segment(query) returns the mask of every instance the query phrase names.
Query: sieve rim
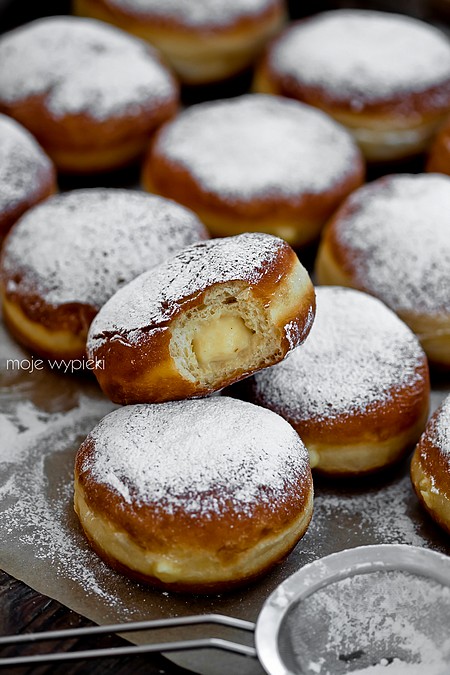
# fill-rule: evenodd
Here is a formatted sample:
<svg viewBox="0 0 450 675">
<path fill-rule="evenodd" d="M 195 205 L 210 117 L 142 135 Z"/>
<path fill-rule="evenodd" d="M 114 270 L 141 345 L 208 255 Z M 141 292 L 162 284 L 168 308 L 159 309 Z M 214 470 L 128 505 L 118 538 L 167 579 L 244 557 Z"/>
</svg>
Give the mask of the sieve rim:
<svg viewBox="0 0 450 675">
<path fill-rule="evenodd" d="M 301 675 L 288 669 L 279 650 L 279 638 L 283 620 L 295 604 L 330 584 L 352 576 L 379 571 L 402 571 L 429 578 L 450 588 L 450 557 L 430 549 L 402 544 L 377 544 L 346 549 L 317 560 L 306 565 L 279 585 L 266 600 L 258 617 L 255 632 L 255 644 L 259 660 L 265 671 L 271 675 Z"/>
</svg>

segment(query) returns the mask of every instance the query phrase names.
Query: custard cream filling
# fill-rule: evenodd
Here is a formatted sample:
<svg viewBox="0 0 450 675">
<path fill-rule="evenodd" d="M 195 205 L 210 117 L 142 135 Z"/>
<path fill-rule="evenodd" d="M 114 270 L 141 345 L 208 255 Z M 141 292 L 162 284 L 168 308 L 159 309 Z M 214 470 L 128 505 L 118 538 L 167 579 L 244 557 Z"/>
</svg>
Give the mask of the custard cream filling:
<svg viewBox="0 0 450 675">
<path fill-rule="evenodd" d="M 226 361 L 240 352 L 247 349 L 250 346 L 251 338 L 254 332 L 247 327 L 241 317 L 230 315 L 224 315 L 203 324 L 201 329 L 193 340 L 193 348 L 198 361 L 200 365 L 211 363 Z"/>
</svg>

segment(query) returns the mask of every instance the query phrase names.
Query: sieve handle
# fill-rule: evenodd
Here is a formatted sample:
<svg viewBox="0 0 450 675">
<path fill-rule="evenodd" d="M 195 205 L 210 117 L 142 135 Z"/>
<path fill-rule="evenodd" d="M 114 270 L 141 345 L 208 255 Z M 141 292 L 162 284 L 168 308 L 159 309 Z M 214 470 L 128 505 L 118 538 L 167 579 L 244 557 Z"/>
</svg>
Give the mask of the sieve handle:
<svg viewBox="0 0 450 675">
<path fill-rule="evenodd" d="M 169 652 L 212 648 L 235 653 L 249 657 L 257 657 L 256 648 L 218 638 L 201 638 L 197 639 L 127 646 L 116 648 L 104 648 L 71 652 L 60 652 L 36 655 L 0 658 L 0 668 L 56 662 L 134 655 L 157 652 Z M 214 624 L 238 629 L 254 633 L 255 629 L 255 623 L 218 614 L 192 616 L 136 622 L 103 626 L 98 626 L 16 635 L 0 636 L 0 648 L 4 646 L 44 642 L 53 640 L 116 633 L 134 632 L 164 628 L 173 628 L 191 625 Z"/>
</svg>

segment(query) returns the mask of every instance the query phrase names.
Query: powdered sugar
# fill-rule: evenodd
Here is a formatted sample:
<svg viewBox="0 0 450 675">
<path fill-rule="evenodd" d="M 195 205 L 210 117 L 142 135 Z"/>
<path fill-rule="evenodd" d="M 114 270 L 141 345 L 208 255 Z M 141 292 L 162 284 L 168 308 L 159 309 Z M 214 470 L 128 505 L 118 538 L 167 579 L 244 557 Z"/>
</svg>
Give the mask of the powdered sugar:
<svg viewBox="0 0 450 675">
<path fill-rule="evenodd" d="M 249 513 L 259 502 L 282 505 L 288 494 L 306 479 L 308 466 L 307 451 L 293 429 L 284 420 L 273 413 L 248 403 L 225 397 L 214 397 L 209 399 L 149 405 L 128 406 L 115 411 L 102 420 L 89 436 L 94 442 L 94 449 L 85 458 L 80 472 L 89 471 L 96 482 L 107 485 L 127 502 L 151 504 L 170 513 L 181 509 L 195 517 L 227 512 L 231 508 L 239 513 Z"/>
<path fill-rule="evenodd" d="M 345 247 L 346 267 L 350 269 L 355 285 L 377 296 L 396 311 L 424 312 L 437 315 L 450 312 L 450 177 L 435 174 L 389 176 L 356 191 L 347 201 L 343 211 L 334 223 L 333 228 L 340 246 Z"/>
<path fill-rule="evenodd" d="M 394 571 L 378 571 L 367 574 L 360 574 L 337 581 L 314 593 L 292 610 L 285 626 L 298 664 L 304 665 L 310 655 L 317 657 L 300 672 L 338 675 L 350 672 L 367 675 L 374 673 L 420 675 L 425 672 L 431 675 L 446 675 L 450 656 L 450 640 L 448 636 L 448 627 L 450 620 L 450 589 L 431 579 L 398 570 Z"/>
<path fill-rule="evenodd" d="M 322 540 L 327 540 L 330 536 L 335 545 L 327 549 L 320 554 L 324 555 L 335 550 L 338 542 L 340 549 L 356 546 L 363 542 L 367 544 L 388 544 L 399 543 L 417 546 L 427 546 L 426 530 L 421 523 L 416 512 L 419 508 L 412 488 L 409 474 L 392 481 L 384 478 L 381 485 L 356 484 L 353 489 L 334 485 L 332 490 L 317 489 L 315 497 L 315 514 L 312 525 L 312 531 L 306 534 L 316 555 L 322 544 Z M 327 530 L 332 522 L 331 531 Z"/>
<path fill-rule="evenodd" d="M 168 19 L 181 23 L 187 26 L 201 28 L 205 27 L 211 29 L 229 25 L 245 17 L 258 16 L 276 3 L 272 0 L 198 0 L 188 2 L 184 0 L 141 0 L 109 0 L 109 5 L 140 14 L 143 18 Z"/>
<path fill-rule="evenodd" d="M 440 455 L 447 460 L 449 472 L 450 472 L 450 396 L 447 396 L 440 406 L 433 419 L 429 423 L 424 433 L 424 437 L 431 443 L 433 448 L 438 448 Z M 433 477 L 432 478 L 432 491 L 435 489 Z M 422 452 L 427 452 L 426 447 L 421 449 Z"/>
<path fill-rule="evenodd" d="M 446 36 L 435 28 L 410 17 L 388 13 L 360 10 L 341 10 L 321 14 L 291 27 L 274 46 L 269 57 L 271 68 L 277 73 L 314 87 L 318 87 L 338 98 L 348 100 L 355 109 L 362 108 L 366 102 L 388 99 L 403 93 L 424 91 L 436 85 L 448 85 L 444 94 L 447 101 L 450 96 L 450 44 Z"/>
<path fill-rule="evenodd" d="M 38 195 L 41 189 L 40 180 L 52 171 L 52 166 L 51 162 L 30 134 L 12 119 L 0 114 L 0 213 L 14 209 L 24 201 L 33 201 Z"/>
<path fill-rule="evenodd" d="M 338 550 L 362 544 L 397 542 L 437 547 L 449 553 L 447 540 L 426 519 L 412 490 L 409 475 L 392 479 L 385 476 L 379 482 L 353 486 L 317 485 L 313 520 L 306 534 L 291 555 L 269 576 L 239 593 L 206 599 L 161 593 L 130 581 L 108 568 L 89 547 L 73 512 L 73 462 L 77 447 L 103 414 L 114 406 L 98 396 L 93 385 L 86 392 L 86 383 L 46 373 L 23 374 L 19 377 L 17 372 L 0 373 L 0 402 L 3 413 L 0 419 L 0 565 L 2 569 L 100 624 L 130 620 L 152 619 L 215 612 L 255 621 L 263 603 L 275 586 L 306 563 Z M 0 359 L 25 356 L 3 330 L 0 323 Z M 163 630 L 159 635 L 144 633 L 132 637 L 137 641 L 148 642 L 152 639 L 170 640 L 174 634 Z M 209 667 L 201 668 L 193 657 L 186 666 L 202 672 L 211 672 Z M 216 669 L 221 674 L 228 663 L 227 656 Z M 242 453 L 242 463 L 245 467 L 246 456 Z M 199 636 L 204 636 L 204 629 L 200 628 Z M 255 438 L 261 438 L 259 429 Z"/>
<path fill-rule="evenodd" d="M 174 203 L 159 197 L 133 191 L 110 189 L 76 190 L 56 196 L 28 212 L 16 226 L 5 247 L 2 265 L 2 274 L 8 292 L 25 296 L 39 294 L 50 306 L 73 302 L 85 303 L 99 309 L 116 290 L 143 272 L 153 267 L 184 247 L 208 236 L 204 227 L 190 211 Z"/>
<path fill-rule="evenodd" d="M 155 153 L 167 157 L 170 161 L 192 173 L 203 189 L 229 201 L 248 201 L 252 199 L 285 195 L 300 201 L 307 194 L 319 194 L 342 182 L 352 172 L 359 157 L 355 144 L 345 130 L 320 111 L 294 101 L 263 95 L 251 95 L 224 101 L 200 104 L 182 113 L 178 118 L 163 129 L 155 146 Z"/>
<path fill-rule="evenodd" d="M 170 319 L 178 313 L 185 301 L 202 292 L 214 284 L 240 280 L 250 284 L 257 284 L 265 275 L 273 270 L 273 265 L 282 249 L 288 246 L 284 241 L 273 236 L 259 233 L 250 233 L 237 236 L 203 242 L 185 249 L 169 260 L 148 273 L 143 274 L 120 290 L 104 306 L 92 323 L 88 338 L 88 350 L 91 354 L 111 334 L 117 332 L 126 337 L 130 342 L 139 343 L 140 339 L 151 332 L 165 330 Z"/>
<path fill-rule="evenodd" d="M 441 406 L 436 420 L 435 435 L 435 442 L 443 454 L 448 457 L 449 465 L 450 470 L 450 396 L 444 400 Z"/>
<path fill-rule="evenodd" d="M 285 361 L 254 375 L 254 392 L 257 402 L 267 406 L 296 423 L 312 419 L 331 424 L 338 416 L 368 413 L 377 405 L 389 403 L 396 405 L 396 396 L 407 390 L 421 390 L 425 385 L 423 374 L 417 371 L 424 361 L 424 354 L 415 336 L 397 317 L 378 300 L 354 290 L 330 287 L 318 287 L 316 291 L 317 309 L 316 318 L 306 343 L 300 348 L 293 351 Z"/>
<path fill-rule="evenodd" d="M 98 571 L 89 562 L 92 554 L 78 542 L 82 540 L 81 534 L 77 536 L 73 529 L 71 508 L 72 494 L 70 467 L 64 466 L 66 449 L 75 443 L 80 435 L 113 407 L 109 401 L 79 393 L 73 409 L 48 412 L 37 407 L 30 401 L 23 401 L 16 405 L 4 405 L 0 418 L 0 428 L 6 431 L 6 438 L 2 436 L 0 451 L 1 482 L 0 487 L 0 530 L 3 544 L 1 548 L 3 560 L 8 559 L 10 550 L 23 551 L 26 558 L 30 547 L 33 552 L 36 569 L 50 568 L 56 578 L 70 577 L 73 583 L 81 583 L 86 595 L 96 595 L 108 603 L 108 594 L 98 581 Z"/>
<path fill-rule="evenodd" d="M 52 17 L 35 21 L 0 37 L 0 100 L 10 103 L 36 95 L 44 95 L 49 110 L 56 119 L 68 114 L 85 113 L 99 120 L 123 114 L 135 116 L 151 110 L 171 99 L 176 90 L 172 77 L 166 68 L 161 65 L 151 47 L 113 27 L 101 22 L 71 17 Z"/>
</svg>

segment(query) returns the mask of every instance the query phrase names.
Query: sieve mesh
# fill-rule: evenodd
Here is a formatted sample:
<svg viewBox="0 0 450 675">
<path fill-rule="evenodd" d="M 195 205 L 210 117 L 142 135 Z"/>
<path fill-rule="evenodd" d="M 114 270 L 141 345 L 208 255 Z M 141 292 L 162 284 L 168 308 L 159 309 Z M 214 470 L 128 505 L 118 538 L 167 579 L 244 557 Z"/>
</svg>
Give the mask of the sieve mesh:
<svg viewBox="0 0 450 675">
<path fill-rule="evenodd" d="M 278 641 L 279 654 L 287 669 L 293 673 L 328 675 L 339 675 L 348 673 L 394 675 L 447 675 L 450 671 L 450 588 L 424 576 L 400 570 L 365 572 L 334 581 L 296 602 L 288 609 L 280 626 Z"/>
</svg>

